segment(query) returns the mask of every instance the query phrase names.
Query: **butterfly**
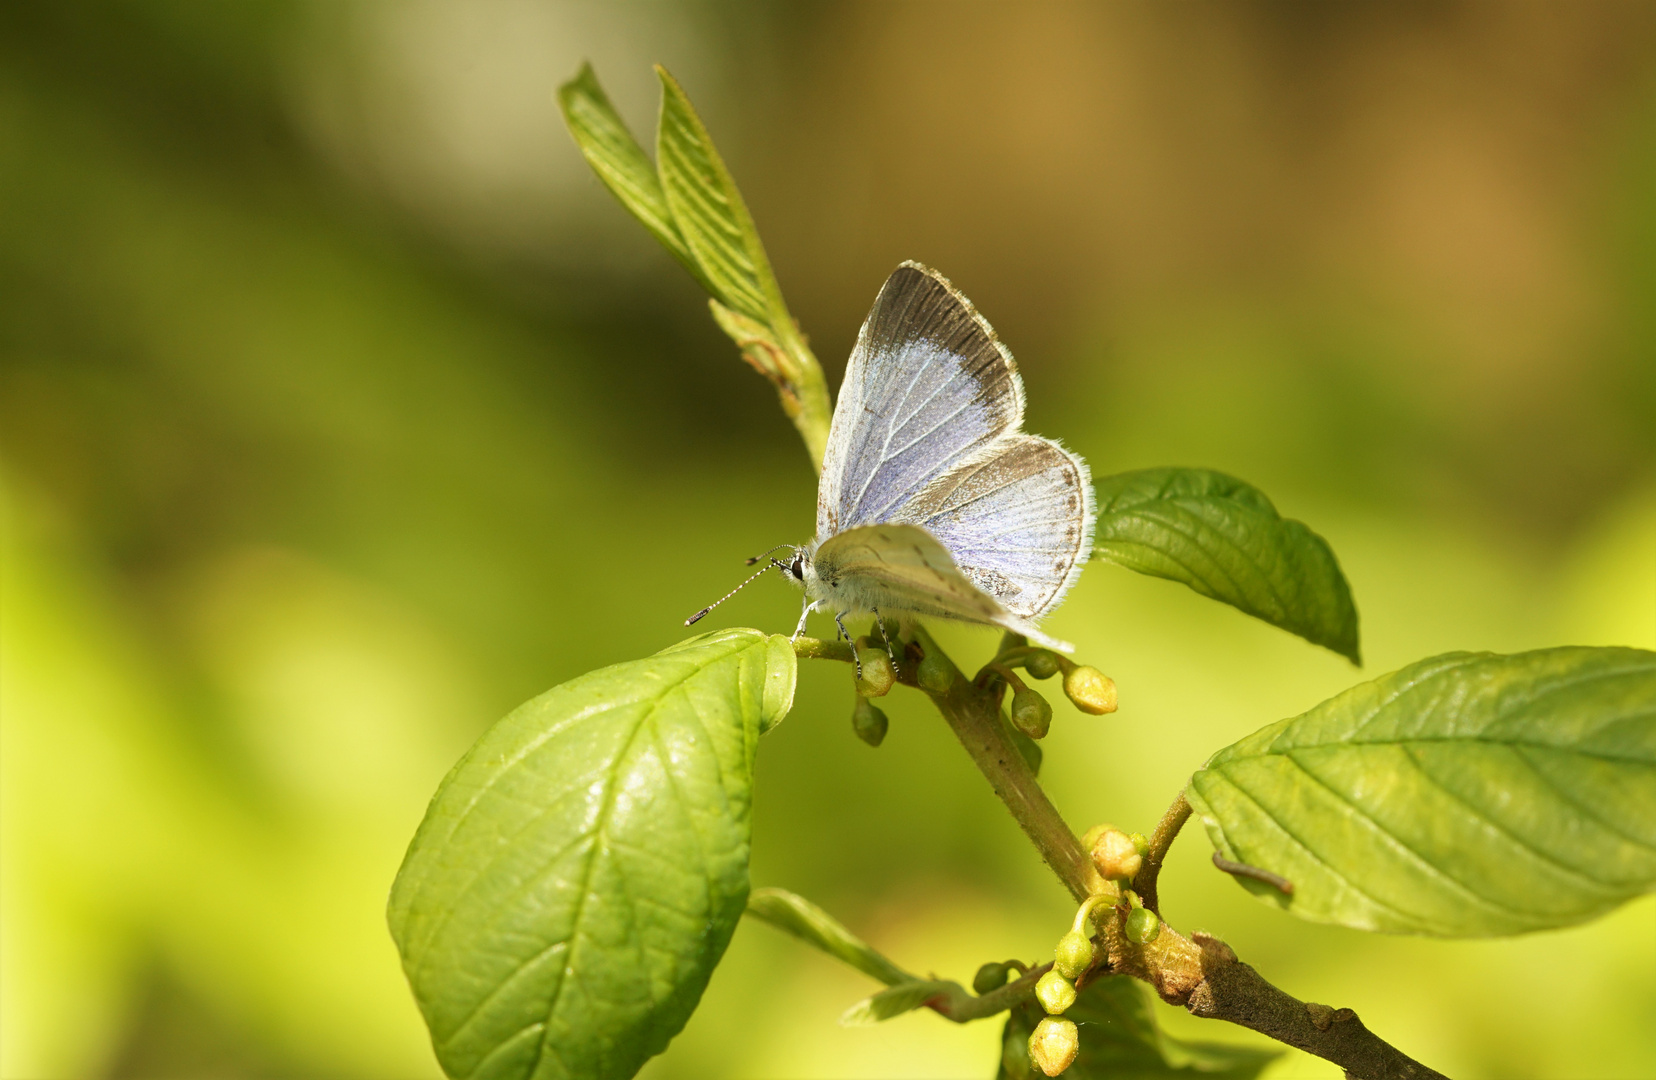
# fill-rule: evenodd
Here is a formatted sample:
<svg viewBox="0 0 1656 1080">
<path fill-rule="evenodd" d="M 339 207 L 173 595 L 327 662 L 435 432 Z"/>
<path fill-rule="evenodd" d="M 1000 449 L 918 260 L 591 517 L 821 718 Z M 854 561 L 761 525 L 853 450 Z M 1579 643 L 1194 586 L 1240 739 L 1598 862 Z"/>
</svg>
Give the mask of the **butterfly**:
<svg viewBox="0 0 1656 1080">
<path fill-rule="evenodd" d="M 1072 646 L 1042 633 L 1034 623 L 1057 607 L 1079 575 L 1091 550 L 1096 509 L 1086 462 L 1055 441 L 1021 432 L 1025 394 L 1012 356 L 968 300 L 939 273 L 913 261 L 903 263 L 886 281 L 859 333 L 834 410 L 819 487 L 816 537 L 770 563 L 804 589 L 804 607 L 794 636 L 803 633 L 812 611 L 830 611 L 844 637 L 844 614 L 873 614 L 884 629 L 883 616 L 931 616 L 1002 627 L 1045 646 L 1071 652 Z"/>
</svg>

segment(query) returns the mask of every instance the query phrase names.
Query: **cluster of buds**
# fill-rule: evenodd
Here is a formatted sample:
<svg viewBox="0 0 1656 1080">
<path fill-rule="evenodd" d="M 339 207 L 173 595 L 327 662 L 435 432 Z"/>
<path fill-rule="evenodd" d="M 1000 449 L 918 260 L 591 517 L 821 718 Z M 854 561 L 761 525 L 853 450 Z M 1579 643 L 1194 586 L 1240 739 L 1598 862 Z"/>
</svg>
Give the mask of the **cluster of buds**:
<svg viewBox="0 0 1656 1080">
<path fill-rule="evenodd" d="M 1079 1034 L 1075 1023 L 1062 1016 L 1075 1004 L 1077 996 L 1076 982 L 1090 970 L 1096 959 L 1096 948 L 1092 940 L 1090 920 L 1099 905 L 1107 903 L 1109 898 L 1101 894 L 1091 897 L 1079 907 L 1069 932 L 1062 937 L 1056 946 L 1054 964 L 1037 982 L 1035 993 L 1037 1000 L 1048 1014 L 1035 1028 L 1028 1041 L 1029 1058 L 1047 1077 L 1058 1076 L 1071 1065 L 1079 1052 Z"/>
<path fill-rule="evenodd" d="M 1105 824 L 1090 828 L 1081 840 L 1100 875 L 1107 880 L 1130 885 L 1142 868 L 1143 860 L 1149 849 L 1148 840 L 1140 833 L 1127 834 L 1111 825 Z"/>
</svg>

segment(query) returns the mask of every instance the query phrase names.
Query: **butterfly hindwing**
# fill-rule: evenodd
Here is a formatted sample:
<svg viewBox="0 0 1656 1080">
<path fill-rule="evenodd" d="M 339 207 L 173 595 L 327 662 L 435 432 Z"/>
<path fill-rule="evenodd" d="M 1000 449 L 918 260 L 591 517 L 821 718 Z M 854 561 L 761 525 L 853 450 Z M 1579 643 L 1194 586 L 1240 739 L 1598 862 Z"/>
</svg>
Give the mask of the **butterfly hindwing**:
<svg viewBox="0 0 1656 1080">
<path fill-rule="evenodd" d="M 1015 616 L 1032 620 L 1055 608 L 1079 575 L 1091 548 L 1095 515 L 1089 471 L 1083 460 L 1048 439 L 1015 433 L 995 441 L 986 450 L 939 478 L 903 508 L 898 520 L 923 526 L 951 555 L 963 574 Z"/>
<path fill-rule="evenodd" d="M 855 526 L 888 520 L 941 474 L 981 452 L 1004 433 L 1016 431 L 1022 420 L 1025 396 L 1011 356 L 976 310 L 940 275 L 916 263 L 904 263 L 888 278 L 860 332 L 836 403 L 819 491 L 817 536 L 826 537 Z"/>
<path fill-rule="evenodd" d="M 852 528 L 824 540 L 814 553 L 815 572 L 833 605 L 840 610 L 898 612 L 955 619 L 1001 626 L 1048 646 L 1068 650 L 1070 646 L 1045 635 L 1012 612 L 964 575 L 941 542 L 923 527 L 903 524 L 880 524 Z"/>
</svg>

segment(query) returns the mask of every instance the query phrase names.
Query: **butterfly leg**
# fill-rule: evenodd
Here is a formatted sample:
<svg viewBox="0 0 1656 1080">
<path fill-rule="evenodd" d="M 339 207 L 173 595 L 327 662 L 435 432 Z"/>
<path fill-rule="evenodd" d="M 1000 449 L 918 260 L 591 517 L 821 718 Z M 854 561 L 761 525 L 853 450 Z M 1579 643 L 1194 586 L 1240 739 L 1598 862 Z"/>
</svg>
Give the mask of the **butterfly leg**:
<svg viewBox="0 0 1656 1080">
<path fill-rule="evenodd" d="M 807 618 L 817 606 L 816 602 L 806 598 L 799 622 L 792 636 L 792 640 L 796 640 L 805 632 L 807 624 Z"/>
<path fill-rule="evenodd" d="M 856 678 L 860 682 L 862 678 L 862 669 L 860 655 L 856 650 L 852 639 L 843 622 L 843 612 L 835 611 L 834 618 L 838 631 L 839 637 L 853 644 L 853 655 Z"/>
<path fill-rule="evenodd" d="M 882 617 L 876 607 L 873 611 L 876 623 L 880 631 L 890 658 L 896 667 L 896 658 L 892 641 Z"/>
</svg>

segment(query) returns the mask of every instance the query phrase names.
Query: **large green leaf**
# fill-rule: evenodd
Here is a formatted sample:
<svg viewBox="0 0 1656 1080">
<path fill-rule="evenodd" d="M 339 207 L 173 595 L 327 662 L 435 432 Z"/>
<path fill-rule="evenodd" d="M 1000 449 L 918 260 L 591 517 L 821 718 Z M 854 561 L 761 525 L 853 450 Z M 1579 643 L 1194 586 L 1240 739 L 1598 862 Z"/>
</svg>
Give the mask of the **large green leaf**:
<svg viewBox="0 0 1656 1080">
<path fill-rule="evenodd" d="M 1357 614 L 1348 584 L 1328 543 L 1299 521 L 1283 519 L 1265 494 L 1233 477 L 1205 469 L 1156 468 L 1110 476 L 1095 482 L 1098 504 L 1095 557 L 1146 574 L 1173 580 L 1360 663 Z"/>
<path fill-rule="evenodd" d="M 1222 856 L 1280 874 L 1294 885 L 1290 896 L 1258 881 L 1238 879 L 1247 889 L 1304 917 L 1363 929 L 1449 936 L 1497 935 L 1562 926 L 1586 920 L 1656 886 L 1656 653 L 1631 649 L 1567 647 L 1508 656 L 1458 653 L 1431 658 L 1347 691 L 1301 716 L 1278 722 L 1219 752 L 1193 777 L 1186 794 Z"/>
<path fill-rule="evenodd" d="M 1187 1042 L 1162 1033 L 1155 1021 L 1147 987 L 1127 976 L 1105 976 L 1085 986 L 1065 1016 L 1077 1024 L 1081 1048 L 1075 1061 L 1063 1075 L 1070 1080 L 1151 1080 L 1177 1077 L 1191 1080 L 1200 1075 L 1222 1080 L 1252 1080 L 1281 1052 L 1206 1042 Z M 1011 1013 L 1004 1029 L 1000 1080 L 1043 1080 L 1043 1075 L 1030 1061 L 1027 1050 L 1029 1036 L 1044 1014 L 1036 1003 L 1027 1003 Z"/>
<path fill-rule="evenodd" d="M 583 675 L 525 704 L 491 728 L 456 765 L 436 792 L 392 889 L 388 920 L 442 1067 L 452 1077 L 508 1080 L 630 1077 L 686 1023 L 742 912 L 747 898 L 752 767 L 757 739 L 792 703 L 796 659 L 787 638 L 728 629 L 691 639 L 656 655 Z"/>
<path fill-rule="evenodd" d="M 662 189 L 680 233 L 714 296 L 728 308 L 770 327 L 773 333 L 784 334 L 792 326 L 753 221 L 731 176 L 687 96 L 666 69 L 656 67 L 662 86 L 661 115 L 658 128 L 657 163 Z"/>
<path fill-rule="evenodd" d="M 578 74 L 559 88 L 558 98 L 566 124 L 590 167 L 624 207 L 710 292 L 715 290 L 686 246 L 672 216 L 656 170 L 607 97 L 590 64 L 584 64 Z"/>
</svg>

